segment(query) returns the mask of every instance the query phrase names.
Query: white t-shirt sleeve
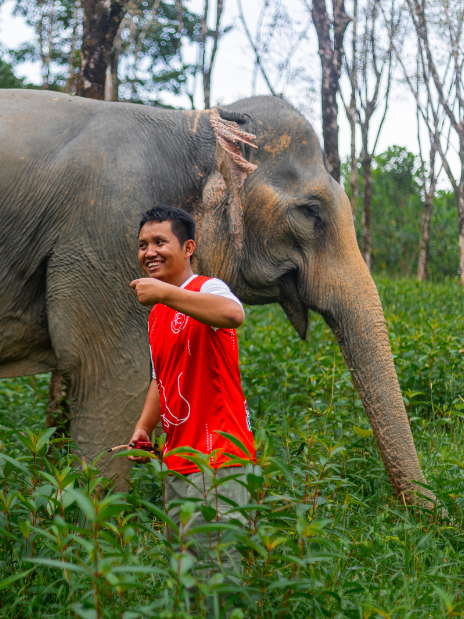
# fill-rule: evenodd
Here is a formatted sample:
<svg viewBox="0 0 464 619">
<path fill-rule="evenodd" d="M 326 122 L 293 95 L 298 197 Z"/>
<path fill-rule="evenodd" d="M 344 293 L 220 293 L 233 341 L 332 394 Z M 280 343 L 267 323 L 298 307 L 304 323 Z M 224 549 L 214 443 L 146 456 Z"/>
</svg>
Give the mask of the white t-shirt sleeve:
<svg viewBox="0 0 464 619">
<path fill-rule="evenodd" d="M 232 292 L 225 282 L 217 278 L 212 278 L 204 283 L 201 287 L 200 292 L 205 293 L 218 295 L 232 300 L 238 304 L 242 309 L 243 312 L 243 307 L 240 301 Z"/>
</svg>

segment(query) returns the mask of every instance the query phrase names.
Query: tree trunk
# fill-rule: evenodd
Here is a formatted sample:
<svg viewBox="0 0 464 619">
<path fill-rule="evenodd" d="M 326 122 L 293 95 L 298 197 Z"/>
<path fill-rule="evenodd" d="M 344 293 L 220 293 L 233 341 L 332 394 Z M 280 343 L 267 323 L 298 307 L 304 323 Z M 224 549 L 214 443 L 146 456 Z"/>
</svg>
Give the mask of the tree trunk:
<svg viewBox="0 0 464 619">
<path fill-rule="evenodd" d="M 68 78 L 66 83 L 65 92 L 69 94 L 69 93 L 73 92 L 76 80 L 77 74 L 73 73 L 74 65 L 74 61 L 76 53 L 76 42 L 77 30 L 79 22 L 79 15 L 80 1 L 76 0 L 74 7 L 73 20 L 73 28 L 71 38 L 71 48 L 70 53 L 68 59 Z"/>
<path fill-rule="evenodd" d="M 461 168 L 460 181 L 457 187 L 458 218 L 459 224 L 459 236 L 460 258 L 460 282 L 461 286 L 464 286 L 464 130 L 461 123 L 459 138 L 460 138 L 460 158 Z"/>
<path fill-rule="evenodd" d="M 126 3 L 121 0 L 83 0 L 83 37 L 81 51 L 80 71 L 77 84 L 77 92 L 79 96 L 103 100 L 105 95 L 105 86 L 107 70 L 114 41 L 125 12 Z"/>
<path fill-rule="evenodd" d="M 337 94 L 339 90 L 339 81 L 341 72 L 343 53 L 343 38 L 350 19 L 345 11 L 344 0 L 333 0 L 333 20 L 328 16 L 325 0 L 313 0 L 312 15 L 318 37 L 319 49 L 322 70 L 321 93 L 324 150 L 328 161 L 329 172 L 336 181 L 340 182 L 340 161 L 338 149 L 338 115 Z"/>
<path fill-rule="evenodd" d="M 213 45 L 209 59 L 207 57 L 207 21 L 209 5 L 208 0 L 205 0 L 205 9 L 201 27 L 201 39 L 203 43 L 202 58 L 202 71 L 205 109 L 209 109 L 211 106 L 211 79 L 214 62 L 217 51 L 220 31 L 220 22 L 223 9 L 223 0 L 217 0 L 216 5 L 216 24 L 214 33 L 211 35 L 213 39 Z"/>
<path fill-rule="evenodd" d="M 428 267 L 429 249 L 430 227 L 433 199 L 433 190 L 426 193 L 422 218 L 421 235 L 419 257 L 418 262 L 417 279 L 420 281 L 426 281 L 428 278 Z"/>
<path fill-rule="evenodd" d="M 203 75 L 204 95 L 204 103 L 205 109 L 210 109 L 211 104 L 210 103 L 210 79 L 211 77 L 209 72 L 208 72 Z"/>
<path fill-rule="evenodd" d="M 358 175 L 356 151 L 356 122 L 355 122 L 354 113 L 349 119 L 351 131 L 351 150 L 350 173 L 350 181 L 351 193 L 350 200 L 354 223 L 356 223 L 357 196 L 358 194 Z"/>
<path fill-rule="evenodd" d="M 428 277 L 429 244 L 431 217 L 436 183 L 435 166 L 435 158 L 437 150 L 437 135 L 435 134 L 432 142 L 430 154 L 430 183 L 429 188 L 425 195 L 424 208 L 422 219 L 421 236 L 417 276 L 418 281 L 426 281 Z M 424 165 L 422 162 L 422 177 L 424 186 L 426 186 L 426 176 L 424 172 Z"/>
<path fill-rule="evenodd" d="M 362 251 L 362 255 L 369 270 L 371 270 L 371 201 L 372 197 L 371 188 L 371 168 L 372 156 L 365 156 L 362 163 L 363 169 L 364 190 L 363 211 L 362 224 L 363 228 Z"/>
<path fill-rule="evenodd" d="M 104 99 L 108 101 L 118 101 L 119 99 L 118 95 L 119 91 L 119 80 L 118 73 L 119 59 L 121 52 L 121 45 L 120 41 L 113 49 L 111 53 L 106 75 L 105 86 L 105 94 Z"/>
<path fill-rule="evenodd" d="M 461 286 L 464 286 L 464 178 L 459 185 L 458 205 L 459 225 L 459 237 L 460 259 L 460 282 Z"/>
</svg>

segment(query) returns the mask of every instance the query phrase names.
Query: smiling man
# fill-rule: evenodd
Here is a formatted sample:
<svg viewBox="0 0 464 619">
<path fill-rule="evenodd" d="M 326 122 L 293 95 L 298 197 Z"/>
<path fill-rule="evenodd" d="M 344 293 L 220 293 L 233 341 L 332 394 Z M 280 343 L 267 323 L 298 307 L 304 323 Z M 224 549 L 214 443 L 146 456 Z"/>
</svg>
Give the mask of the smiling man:
<svg viewBox="0 0 464 619">
<path fill-rule="evenodd" d="M 242 466 L 228 466 L 229 454 L 245 457 L 240 449 L 216 431 L 231 433 L 242 442 L 254 459 L 253 439 L 244 395 L 241 387 L 236 332 L 243 322 L 244 314 L 240 301 L 221 280 L 197 275 L 192 272 L 190 260 L 195 248 L 195 223 L 192 217 L 181 209 L 165 206 L 156 206 L 143 215 L 140 225 L 138 249 L 139 262 L 147 278 L 136 279 L 130 284 L 142 305 L 153 306 L 149 319 L 149 339 L 152 368 L 152 379 L 140 418 L 130 441 L 148 441 L 160 418 L 167 437 L 164 449 L 164 454 L 177 447 L 190 447 L 210 455 L 211 467 L 218 469 L 218 477 L 235 476 L 219 492 L 239 505 L 247 505 L 249 496 L 245 488 L 237 481 L 244 472 Z M 168 513 L 178 525 L 181 500 L 204 498 L 190 483 L 170 474 L 166 482 L 166 505 L 173 501 L 175 506 Z M 197 466 L 176 454 L 165 458 L 168 468 L 185 476 L 202 490 L 205 481 Z M 231 507 L 227 502 L 219 501 L 217 509 L 222 521 L 238 516 L 225 514 Z M 239 563 L 239 554 L 229 553 L 231 562 Z M 134 462 L 149 462 L 146 458 L 130 457 Z M 211 480 L 206 478 L 206 491 L 211 485 Z M 210 547 L 205 536 L 204 547 Z M 200 524 L 198 515 L 195 524 Z"/>
</svg>

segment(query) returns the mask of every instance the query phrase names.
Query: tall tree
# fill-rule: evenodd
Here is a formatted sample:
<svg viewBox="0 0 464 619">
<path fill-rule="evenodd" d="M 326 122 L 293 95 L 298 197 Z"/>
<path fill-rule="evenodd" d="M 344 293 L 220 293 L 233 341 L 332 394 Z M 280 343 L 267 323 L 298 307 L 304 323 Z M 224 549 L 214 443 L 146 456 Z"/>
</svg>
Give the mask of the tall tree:
<svg viewBox="0 0 464 619">
<path fill-rule="evenodd" d="M 76 50 L 76 39 L 79 35 L 79 4 L 71 0 L 49 0 L 45 1 L 33 0 L 17 0 L 13 13 L 22 16 L 26 22 L 34 31 L 34 35 L 17 49 L 9 52 L 14 59 L 16 63 L 28 62 L 40 62 L 42 76 L 41 85 L 43 89 L 66 89 L 70 71 L 75 70 Z"/>
<path fill-rule="evenodd" d="M 337 95 L 340 89 L 340 80 L 343 58 L 343 40 L 348 25 L 351 19 L 345 10 L 345 0 L 332 0 L 332 17 L 328 12 L 325 0 L 313 0 L 311 12 L 318 38 L 319 52 L 322 70 L 321 91 L 323 141 L 329 169 L 332 176 L 339 182 L 340 178 L 340 160 L 338 146 L 339 127 L 338 122 L 338 110 Z"/>
<path fill-rule="evenodd" d="M 77 84 L 77 92 L 79 96 L 103 100 L 105 93 L 106 74 L 114 41 L 127 6 L 127 0 L 83 0 L 83 30 L 81 50 L 80 69 Z"/>
<path fill-rule="evenodd" d="M 423 58 L 433 91 L 430 91 L 430 98 L 437 101 L 446 119 L 458 145 L 457 151 L 460 163 L 458 172 L 453 171 L 442 139 L 437 140 L 437 148 L 447 175 L 453 188 L 458 208 L 458 215 L 460 259 L 460 282 L 464 287 L 464 86 L 463 82 L 464 44 L 463 22 L 464 18 L 464 3 L 459 0 L 406 0 L 419 44 L 423 52 Z"/>
<path fill-rule="evenodd" d="M 299 92 L 312 92 L 312 74 L 308 66 L 307 55 L 304 56 L 304 66 L 300 65 L 302 60 L 297 58 L 297 54 L 301 47 L 302 42 L 308 39 L 308 31 L 312 20 L 305 9 L 299 14 L 294 11 L 289 11 L 283 0 L 261 0 L 261 6 L 254 34 L 252 33 L 244 12 L 241 0 L 238 0 L 239 17 L 242 24 L 243 30 L 252 51 L 253 63 L 251 95 L 255 96 L 257 89 L 258 76 L 262 77 L 270 93 L 275 96 L 283 96 L 287 87 L 292 85 Z M 302 107 L 297 102 L 296 107 Z"/>
<path fill-rule="evenodd" d="M 76 89 L 76 84 L 79 73 L 80 55 L 79 51 L 80 47 L 80 31 L 82 24 L 82 12 L 80 0 L 75 0 L 72 20 L 71 23 L 70 49 L 68 59 L 68 72 L 65 90 L 68 93 L 74 93 Z"/>
<path fill-rule="evenodd" d="M 395 55 L 401 68 L 404 80 L 407 84 L 416 104 L 416 122 L 420 164 L 419 173 L 422 187 L 423 199 L 423 207 L 417 271 L 417 280 L 422 281 L 428 280 L 428 270 L 431 224 L 433 202 L 437 180 L 441 172 L 443 164 L 437 172 L 437 154 L 439 150 L 441 137 L 446 117 L 440 107 L 439 102 L 432 92 L 433 83 L 429 69 L 424 48 L 421 40 L 417 39 L 411 55 L 413 59 L 413 63 L 408 63 L 408 57 L 397 45 L 394 37 L 390 34 Z M 424 152 L 421 135 L 421 127 L 426 127 L 429 136 L 428 149 L 428 157 Z M 408 38 L 411 48 L 410 31 L 410 22 L 405 20 L 401 40 Z M 448 131 L 448 144 L 441 150 L 445 155 L 449 152 L 449 133 Z M 387 26 L 389 21 L 385 20 Z"/>
<path fill-rule="evenodd" d="M 200 66 L 203 82 L 204 105 L 206 110 L 210 108 L 211 100 L 211 82 L 213 66 L 218 48 L 218 44 L 220 35 L 220 23 L 224 5 L 222 0 L 216 0 L 216 16 L 215 29 L 209 34 L 212 41 L 212 46 L 209 52 L 207 42 L 208 32 L 209 0 L 205 0 L 204 5 L 204 10 L 201 24 L 200 43 L 199 47 L 200 51 Z"/>
<path fill-rule="evenodd" d="M 358 121 L 356 99 L 357 79 L 357 62 L 358 64 L 357 54 L 358 40 L 357 42 L 358 22 L 358 0 L 353 0 L 353 14 L 351 36 L 351 60 L 344 56 L 344 62 L 346 65 L 346 72 L 349 78 L 350 86 L 350 98 L 349 103 L 345 102 L 342 89 L 340 92 L 349 124 L 351 136 L 350 161 L 350 202 L 354 221 L 356 221 L 356 216 L 358 192 L 358 161 L 356 145 L 356 134 Z"/>
<path fill-rule="evenodd" d="M 392 80 L 393 43 L 388 33 L 396 34 L 400 17 L 391 3 L 390 30 L 385 29 L 380 11 L 381 0 L 365 0 L 362 7 L 362 24 L 358 16 L 353 25 L 353 59 L 345 64 L 351 82 L 351 114 L 356 118 L 361 130 L 361 160 L 364 188 L 362 226 L 362 253 L 367 266 L 371 269 L 371 216 L 372 194 L 372 162 L 387 112 Z M 373 117 L 379 111 L 381 115 L 373 133 Z"/>
<path fill-rule="evenodd" d="M 188 47 L 191 57 L 192 47 L 200 47 L 202 16 L 190 11 L 181 0 L 131 0 L 114 40 L 106 75 L 105 100 L 127 100 L 150 104 L 165 105 L 165 95 L 187 96 L 193 109 L 197 74 L 201 74 L 201 63 L 184 61 L 184 49 Z"/>
</svg>

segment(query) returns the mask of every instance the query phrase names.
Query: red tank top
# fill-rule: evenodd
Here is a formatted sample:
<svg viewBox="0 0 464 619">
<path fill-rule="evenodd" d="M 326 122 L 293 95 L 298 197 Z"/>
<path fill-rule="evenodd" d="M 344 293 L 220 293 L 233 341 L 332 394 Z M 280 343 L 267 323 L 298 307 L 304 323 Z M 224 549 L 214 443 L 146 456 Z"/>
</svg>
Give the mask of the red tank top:
<svg viewBox="0 0 464 619">
<path fill-rule="evenodd" d="M 164 431 L 167 436 L 164 453 L 178 447 L 188 446 L 207 454 L 216 449 L 220 450 L 214 462 L 211 456 L 211 463 L 215 469 L 229 460 L 224 452 L 243 457 L 247 457 L 239 448 L 216 432 L 218 430 L 232 434 L 245 445 L 251 456 L 255 459 L 253 440 L 245 398 L 241 386 L 236 333 L 234 329 L 220 328 L 216 330 L 162 304 L 153 306 L 149 319 L 149 339 L 156 378 L 160 395 L 161 418 Z M 198 471 L 198 467 L 184 458 L 173 454 L 164 460 L 169 469 L 185 474 Z M 197 276 L 184 287 L 188 290 L 200 292 L 201 286 L 210 278 Z"/>
</svg>

